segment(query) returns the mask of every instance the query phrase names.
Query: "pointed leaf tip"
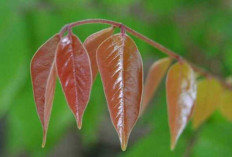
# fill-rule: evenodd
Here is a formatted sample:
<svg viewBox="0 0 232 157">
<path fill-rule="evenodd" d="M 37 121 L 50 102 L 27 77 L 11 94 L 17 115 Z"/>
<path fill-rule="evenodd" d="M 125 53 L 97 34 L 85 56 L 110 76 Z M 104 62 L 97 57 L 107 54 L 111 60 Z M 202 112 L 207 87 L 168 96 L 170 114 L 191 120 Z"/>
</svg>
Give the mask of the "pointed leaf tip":
<svg viewBox="0 0 232 157">
<path fill-rule="evenodd" d="M 77 126 L 80 131 L 82 127 L 82 121 L 77 121 Z"/>
<path fill-rule="evenodd" d="M 166 84 L 167 99 L 168 109 L 169 123 L 171 139 L 171 150 L 173 150 L 174 149 L 178 139 L 180 136 L 189 120 L 191 113 L 196 97 L 196 89 L 195 76 L 193 71 L 191 67 L 185 62 L 178 62 L 169 69 L 167 77 Z"/>
<path fill-rule="evenodd" d="M 170 150 L 173 151 L 175 147 L 175 144 L 171 143 Z"/>
<path fill-rule="evenodd" d="M 42 144 L 42 148 L 44 148 L 46 144 L 46 140 L 47 132 L 45 129 L 43 132 L 43 139 Z"/>
<path fill-rule="evenodd" d="M 171 141 L 170 150 L 173 151 L 175 149 L 176 143 L 178 139 L 171 139 Z"/>
<path fill-rule="evenodd" d="M 123 133 L 124 134 L 119 134 L 120 143 L 121 145 L 121 149 L 122 151 L 126 151 L 128 143 L 129 136 Z"/>
<path fill-rule="evenodd" d="M 122 151 L 126 151 L 127 147 L 127 144 L 121 144 L 121 149 Z"/>
</svg>

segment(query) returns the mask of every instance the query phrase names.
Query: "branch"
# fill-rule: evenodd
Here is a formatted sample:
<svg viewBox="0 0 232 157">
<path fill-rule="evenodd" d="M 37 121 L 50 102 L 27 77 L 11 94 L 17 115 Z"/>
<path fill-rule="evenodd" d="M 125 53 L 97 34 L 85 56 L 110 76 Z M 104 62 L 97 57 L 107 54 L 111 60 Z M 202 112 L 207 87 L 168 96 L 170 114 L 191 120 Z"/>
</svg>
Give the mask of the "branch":
<svg viewBox="0 0 232 157">
<path fill-rule="evenodd" d="M 200 127 L 196 130 L 194 132 L 192 136 L 189 140 L 187 144 L 187 146 L 185 152 L 183 156 L 186 157 L 190 157 L 192 153 L 194 147 L 198 139 L 199 135 L 201 132 L 203 128 L 203 126 Z"/>
<path fill-rule="evenodd" d="M 154 47 L 162 52 L 166 54 L 170 57 L 178 61 L 182 61 L 184 60 L 188 62 L 195 72 L 196 72 L 205 77 L 210 78 L 214 78 L 218 80 L 221 84 L 227 88 L 232 89 L 232 85 L 229 84 L 224 80 L 202 69 L 198 67 L 192 63 L 188 61 L 181 56 L 174 52 L 175 51 L 170 50 L 162 45 L 141 34 L 137 32 L 129 27 L 121 23 L 109 20 L 101 19 L 88 19 L 86 20 L 85 20 L 74 22 L 64 26 L 61 30 L 60 32 L 60 36 L 63 36 L 66 31 L 76 26 L 87 24 L 99 23 L 102 24 L 108 24 L 118 28 L 122 28 L 120 27 L 123 26 L 125 30 L 129 33 L 142 40 L 148 44 Z"/>
</svg>

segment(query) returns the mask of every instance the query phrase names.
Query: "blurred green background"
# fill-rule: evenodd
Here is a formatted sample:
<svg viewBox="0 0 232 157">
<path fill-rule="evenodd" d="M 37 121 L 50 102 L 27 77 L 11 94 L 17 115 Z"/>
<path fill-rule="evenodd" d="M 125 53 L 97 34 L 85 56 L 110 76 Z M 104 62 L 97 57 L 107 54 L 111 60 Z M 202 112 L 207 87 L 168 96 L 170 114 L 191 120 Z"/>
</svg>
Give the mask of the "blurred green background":
<svg viewBox="0 0 232 157">
<path fill-rule="evenodd" d="M 226 0 L 110 0 L 0 0 L 0 6 L 0 124 L 0 157 L 6 157 L 61 157 L 65 156 L 70 157 L 112 157 L 116 156 L 123 157 L 149 157 L 153 156 L 166 157 L 178 157 L 182 156 L 189 157 L 227 157 L 232 156 L 232 125 L 217 110 L 213 115 L 200 129 L 194 131 L 190 123 L 182 134 L 175 150 L 170 152 L 170 140 L 167 116 L 165 89 L 164 80 L 159 89 L 144 116 L 140 118 L 131 135 L 127 151 L 122 153 L 117 135 L 111 123 L 104 96 L 101 82 L 98 76 L 93 87 L 90 101 L 84 116 L 83 129 L 78 131 L 74 118 L 66 103 L 58 81 L 48 134 L 46 148 L 41 149 L 42 135 L 42 129 L 35 108 L 29 71 L 30 61 L 37 48 L 53 35 L 60 30 L 62 26 L 68 23 L 89 18 L 103 18 L 121 22 L 177 52 L 191 61 L 213 73 L 224 78 L 230 76 L 232 71 L 232 0 Z M 135 40 L 143 57 L 145 74 L 152 63 L 165 55 L 136 38 Z M 89 35 L 108 26 L 106 25 L 93 24 L 74 28 L 74 32 L 83 40 Z"/>
</svg>

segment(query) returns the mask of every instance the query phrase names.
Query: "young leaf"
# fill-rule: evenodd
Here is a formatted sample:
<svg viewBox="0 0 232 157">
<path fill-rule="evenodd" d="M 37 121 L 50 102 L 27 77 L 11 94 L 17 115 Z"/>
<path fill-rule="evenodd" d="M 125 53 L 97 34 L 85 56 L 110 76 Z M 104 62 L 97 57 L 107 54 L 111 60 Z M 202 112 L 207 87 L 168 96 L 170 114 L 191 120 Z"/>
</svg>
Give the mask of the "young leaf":
<svg viewBox="0 0 232 157">
<path fill-rule="evenodd" d="M 52 106 L 54 95 L 56 80 L 56 74 L 55 57 L 56 49 L 58 44 L 60 40 L 60 38 L 58 34 L 57 34 L 51 38 L 43 45 L 39 48 L 32 59 L 31 64 L 31 74 L 33 89 L 35 102 L 36 104 L 37 110 L 43 129 L 43 140 L 42 147 L 44 147 L 46 142 L 46 136 L 50 117 Z"/>
<path fill-rule="evenodd" d="M 222 92 L 220 103 L 219 108 L 221 112 L 228 120 L 232 122 L 232 91 L 230 90 L 224 89 Z"/>
<path fill-rule="evenodd" d="M 155 92 L 157 88 L 160 83 L 160 82 L 164 76 L 167 70 L 171 63 L 171 58 L 163 58 L 165 59 L 161 59 L 154 63 L 153 64 L 149 70 L 145 83 L 143 97 L 143 101 L 142 106 L 141 113 L 143 113 L 151 99 Z"/>
<path fill-rule="evenodd" d="M 84 45 L 89 55 L 90 61 L 91 61 L 92 75 L 92 80 L 95 80 L 98 70 L 97 66 L 96 57 L 96 53 L 97 49 L 102 42 L 113 34 L 114 29 L 115 28 L 111 27 L 100 31 L 93 34 L 88 37 L 87 38 L 84 43 Z"/>
<path fill-rule="evenodd" d="M 206 79 L 198 82 L 197 87 L 197 97 L 194 109 L 193 118 L 193 127 L 196 128 L 197 128 L 213 113 L 220 103 L 220 97 L 222 89 L 221 85 L 220 84 L 217 80 L 213 79 Z"/>
<path fill-rule="evenodd" d="M 166 83 L 167 98 L 168 110 L 169 119 L 169 123 L 171 138 L 171 149 L 175 149 L 174 148 L 178 139 L 186 125 L 189 119 L 194 102 L 196 98 L 196 86 L 194 73 L 191 67 L 185 62 L 179 62 L 172 66 L 168 72 Z"/>
<path fill-rule="evenodd" d="M 121 34 L 115 34 L 104 41 L 99 47 L 97 51 L 97 59 L 98 67 L 101 77 L 108 106 L 113 124 L 119 136 L 120 141 L 122 150 L 126 149 L 129 136 L 138 118 L 140 109 L 142 90 L 143 73 L 142 66 L 142 62 L 140 54 L 133 40 L 129 36 Z"/>
<path fill-rule="evenodd" d="M 80 40 L 74 34 L 70 32 L 66 37 L 64 37 L 58 46 L 56 60 L 57 67 L 57 71 L 62 87 L 64 93 L 69 106 L 73 113 L 76 119 L 77 123 L 79 129 L 81 129 L 82 123 L 82 118 L 87 105 L 89 100 L 92 83 L 92 78 L 90 61 L 86 50 L 83 46 Z"/>
</svg>

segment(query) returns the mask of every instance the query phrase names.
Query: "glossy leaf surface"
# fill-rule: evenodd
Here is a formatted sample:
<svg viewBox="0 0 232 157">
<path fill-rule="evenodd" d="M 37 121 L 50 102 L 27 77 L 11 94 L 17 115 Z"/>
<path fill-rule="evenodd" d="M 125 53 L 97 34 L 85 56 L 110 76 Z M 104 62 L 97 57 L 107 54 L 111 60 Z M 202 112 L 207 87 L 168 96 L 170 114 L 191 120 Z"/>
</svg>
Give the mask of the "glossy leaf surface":
<svg viewBox="0 0 232 157">
<path fill-rule="evenodd" d="M 96 59 L 96 55 L 97 49 L 102 42 L 113 34 L 114 29 L 115 28 L 111 27 L 100 31 L 93 34 L 88 37 L 87 38 L 84 43 L 84 45 L 89 55 L 90 61 L 91 61 L 92 75 L 93 80 L 95 80 L 96 76 L 98 72 L 98 69 Z"/>
<path fill-rule="evenodd" d="M 171 63 L 171 58 L 164 58 L 159 60 L 154 63 L 153 64 L 149 70 L 145 83 L 143 97 L 142 110 L 141 110 L 143 113 L 147 106 L 154 94 L 156 90 L 162 79 L 167 71 L 167 70 Z"/>
<path fill-rule="evenodd" d="M 197 87 L 197 96 L 196 103 L 194 108 L 193 119 L 193 126 L 194 128 L 198 128 L 203 122 L 209 118 L 212 113 L 213 113 L 220 103 L 220 98 L 222 90 L 222 88 L 220 84 L 217 80 L 213 79 L 206 79 L 198 82 Z"/>
<path fill-rule="evenodd" d="M 196 97 L 196 88 L 195 77 L 194 73 L 192 69 L 187 63 L 183 62 L 179 62 L 172 66 L 168 72 L 166 83 L 167 101 L 168 107 L 169 123 L 171 138 L 171 149 L 175 149 L 174 148 L 178 139 L 186 125 L 189 119 Z"/>
<path fill-rule="evenodd" d="M 230 90 L 225 89 L 222 91 L 222 95 L 221 95 L 219 108 L 221 112 L 228 120 L 232 122 L 232 91 Z"/>
<path fill-rule="evenodd" d="M 84 112 L 89 100 L 92 83 L 91 67 L 90 62 L 88 55 L 80 40 L 74 34 L 70 33 L 69 32 L 68 36 L 64 37 L 58 46 L 56 60 L 57 67 L 57 71 L 65 96 L 70 108 L 72 111 L 76 119 L 78 126 L 79 130 L 81 128 L 82 124 L 82 119 Z"/>
<path fill-rule="evenodd" d="M 43 142 L 42 146 L 44 147 L 45 146 L 47 130 L 49 122 L 52 106 L 54 95 L 56 80 L 56 74 L 55 57 L 56 49 L 60 39 L 59 35 L 56 35 L 51 38 L 43 45 L 38 49 L 33 58 L 31 62 L 31 75 L 33 87 L 34 97 L 36 104 L 38 114 L 43 127 Z"/>
<path fill-rule="evenodd" d="M 126 149 L 127 144 L 130 133 L 137 120 L 139 115 L 142 91 L 142 83 L 143 79 L 142 62 L 141 57 L 137 48 L 133 40 L 129 36 L 120 34 L 117 34 L 110 37 L 101 44 L 97 51 L 97 56 L 98 68 L 100 73 L 104 88 L 105 95 L 113 124 L 119 136 L 121 144 L 122 150 Z"/>
</svg>

